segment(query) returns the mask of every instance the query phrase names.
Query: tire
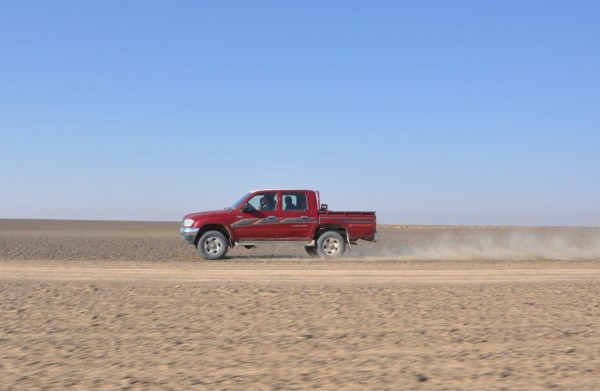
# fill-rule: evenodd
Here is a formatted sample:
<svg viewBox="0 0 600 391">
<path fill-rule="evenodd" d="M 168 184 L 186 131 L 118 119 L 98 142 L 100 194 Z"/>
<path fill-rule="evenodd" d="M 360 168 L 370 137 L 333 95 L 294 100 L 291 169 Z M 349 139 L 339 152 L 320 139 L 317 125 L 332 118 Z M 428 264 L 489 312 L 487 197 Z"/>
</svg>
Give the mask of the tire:
<svg viewBox="0 0 600 391">
<path fill-rule="evenodd" d="M 305 246 L 306 253 L 311 257 L 313 257 L 313 258 L 318 256 L 316 247 L 314 246 Z"/>
<path fill-rule="evenodd" d="M 345 250 L 346 244 L 343 237 L 338 232 L 334 231 L 326 231 L 318 238 L 317 243 L 316 251 L 319 257 L 324 258 L 336 258 L 342 256 Z"/>
<path fill-rule="evenodd" d="M 208 231 L 200 237 L 197 243 L 197 250 L 199 254 L 203 257 L 208 260 L 214 260 L 223 258 L 226 254 L 228 250 L 228 242 L 225 236 L 221 232 L 217 231 Z"/>
</svg>

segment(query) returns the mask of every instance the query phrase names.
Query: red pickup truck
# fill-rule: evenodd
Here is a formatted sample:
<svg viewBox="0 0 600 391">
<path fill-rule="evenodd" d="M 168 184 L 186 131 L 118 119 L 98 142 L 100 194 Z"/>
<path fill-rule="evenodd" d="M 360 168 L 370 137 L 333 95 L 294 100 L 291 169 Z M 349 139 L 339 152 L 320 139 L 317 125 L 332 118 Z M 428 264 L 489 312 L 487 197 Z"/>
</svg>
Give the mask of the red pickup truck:
<svg viewBox="0 0 600 391">
<path fill-rule="evenodd" d="M 347 245 L 356 244 L 357 240 L 378 241 L 375 212 L 330 212 L 326 204 L 320 204 L 319 193 L 311 190 L 260 190 L 248 193 L 231 206 L 219 211 L 193 213 L 184 216 L 180 231 L 181 239 L 186 242 L 195 245 L 199 254 L 206 259 L 219 259 L 225 256 L 229 247 L 240 245 L 250 248 L 260 245 L 294 245 L 303 246 L 309 255 L 325 258 L 333 258 L 341 256 L 345 252 Z"/>
</svg>

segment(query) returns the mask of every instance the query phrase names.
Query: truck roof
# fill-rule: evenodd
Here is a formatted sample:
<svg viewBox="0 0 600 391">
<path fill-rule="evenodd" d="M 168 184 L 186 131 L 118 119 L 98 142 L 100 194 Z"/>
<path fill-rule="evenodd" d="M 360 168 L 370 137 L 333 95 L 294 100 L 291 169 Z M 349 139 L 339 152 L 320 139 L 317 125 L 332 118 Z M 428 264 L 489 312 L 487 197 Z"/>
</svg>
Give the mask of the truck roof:
<svg viewBox="0 0 600 391">
<path fill-rule="evenodd" d="M 253 190 L 249 192 L 251 193 L 264 192 L 313 192 L 317 192 L 316 190 L 300 189 L 256 189 L 258 190 Z"/>
</svg>

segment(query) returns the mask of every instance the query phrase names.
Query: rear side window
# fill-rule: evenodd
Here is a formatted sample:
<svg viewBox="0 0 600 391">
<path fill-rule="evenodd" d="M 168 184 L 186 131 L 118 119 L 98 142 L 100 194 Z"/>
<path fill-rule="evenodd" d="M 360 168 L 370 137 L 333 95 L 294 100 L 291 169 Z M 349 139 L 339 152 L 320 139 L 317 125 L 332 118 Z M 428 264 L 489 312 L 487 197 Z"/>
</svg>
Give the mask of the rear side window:
<svg viewBox="0 0 600 391">
<path fill-rule="evenodd" d="M 307 210 L 306 194 L 302 193 L 283 193 L 282 197 L 283 201 L 283 210 L 296 210 L 303 211 Z"/>
</svg>

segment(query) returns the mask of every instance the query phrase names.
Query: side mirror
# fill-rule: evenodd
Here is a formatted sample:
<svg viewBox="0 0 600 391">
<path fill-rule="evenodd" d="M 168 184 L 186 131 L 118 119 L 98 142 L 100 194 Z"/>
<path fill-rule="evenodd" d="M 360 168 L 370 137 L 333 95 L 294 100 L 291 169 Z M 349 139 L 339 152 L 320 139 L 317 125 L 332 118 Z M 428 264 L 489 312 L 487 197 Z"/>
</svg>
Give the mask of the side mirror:
<svg viewBox="0 0 600 391">
<path fill-rule="evenodd" d="M 250 210 L 250 205 L 249 203 L 245 203 L 242 209 L 242 211 L 247 212 Z"/>
<path fill-rule="evenodd" d="M 328 204 L 321 204 L 320 209 L 323 213 L 324 212 L 328 210 Z"/>
</svg>

